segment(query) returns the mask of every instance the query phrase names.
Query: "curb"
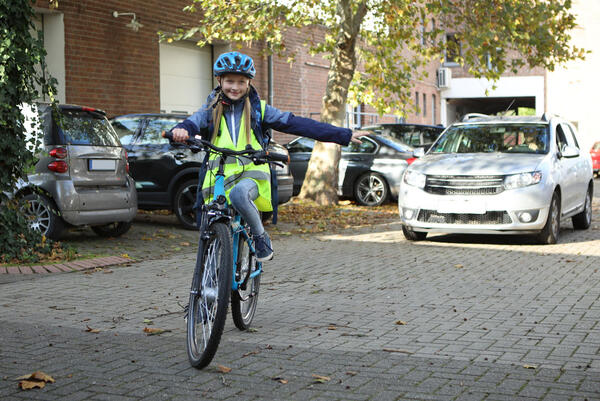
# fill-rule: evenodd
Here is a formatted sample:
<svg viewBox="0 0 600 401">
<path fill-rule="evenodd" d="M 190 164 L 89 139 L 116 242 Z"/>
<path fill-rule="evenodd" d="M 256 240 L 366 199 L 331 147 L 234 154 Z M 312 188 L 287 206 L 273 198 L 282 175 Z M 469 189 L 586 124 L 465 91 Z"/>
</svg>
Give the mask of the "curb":
<svg viewBox="0 0 600 401">
<path fill-rule="evenodd" d="M 0 267 L 0 274 L 41 274 L 58 273 L 87 270 L 102 267 L 134 262 L 132 259 L 114 256 L 110 257 L 105 257 L 95 258 L 78 261 L 74 261 L 56 264 L 39 265 L 29 266 L 16 266 Z"/>
</svg>

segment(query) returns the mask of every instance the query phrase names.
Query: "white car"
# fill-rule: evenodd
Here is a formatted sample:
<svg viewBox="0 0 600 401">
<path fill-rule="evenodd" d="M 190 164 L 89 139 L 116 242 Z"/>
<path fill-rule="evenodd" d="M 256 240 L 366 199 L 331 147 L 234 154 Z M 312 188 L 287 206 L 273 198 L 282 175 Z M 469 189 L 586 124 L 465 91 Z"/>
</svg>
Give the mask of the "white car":
<svg viewBox="0 0 600 401">
<path fill-rule="evenodd" d="M 557 117 L 491 117 L 478 115 L 474 117 L 468 115 L 463 121 L 452 125 L 444 131 L 424 156 L 410 165 L 405 172 L 399 190 L 399 211 L 405 237 L 412 241 L 425 239 L 428 232 L 502 234 L 535 234 L 540 243 L 552 244 L 558 241 L 561 219 L 571 217 L 576 230 L 590 227 L 592 216 L 593 174 L 590 153 L 581 149 L 576 130 L 570 123 Z"/>
</svg>

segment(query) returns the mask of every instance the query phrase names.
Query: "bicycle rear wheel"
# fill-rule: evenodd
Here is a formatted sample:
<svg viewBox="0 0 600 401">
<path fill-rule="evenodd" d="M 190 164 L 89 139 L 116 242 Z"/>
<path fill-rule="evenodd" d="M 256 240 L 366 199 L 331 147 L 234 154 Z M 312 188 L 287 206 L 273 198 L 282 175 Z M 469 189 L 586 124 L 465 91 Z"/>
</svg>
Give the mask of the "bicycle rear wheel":
<svg viewBox="0 0 600 401">
<path fill-rule="evenodd" d="M 255 255 L 251 254 L 247 240 L 240 237 L 238 252 L 238 258 L 237 275 L 239 280 L 244 279 L 244 281 L 238 290 L 232 292 L 232 315 L 234 323 L 239 330 L 248 330 L 253 319 L 257 306 L 260 283 L 260 274 L 252 278 L 248 277 L 259 268 Z"/>
<path fill-rule="evenodd" d="M 232 251 L 232 241 L 229 227 L 222 223 L 213 223 L 209 228 L 210 237 L 200 245 L 189 303 L 187 326 L 187 347 L 188 355 L 191 365 L 199 369 L 208 365 L 216 353 L 225 324 L 231 288 L 233 260 Z"/>
</svg>

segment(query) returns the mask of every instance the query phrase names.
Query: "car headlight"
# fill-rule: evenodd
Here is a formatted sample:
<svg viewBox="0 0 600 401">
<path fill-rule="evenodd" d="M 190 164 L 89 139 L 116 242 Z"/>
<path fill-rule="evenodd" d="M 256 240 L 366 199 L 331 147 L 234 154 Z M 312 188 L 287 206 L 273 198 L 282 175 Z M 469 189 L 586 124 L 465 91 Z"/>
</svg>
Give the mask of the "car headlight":
<svg viewBox="0 0 600 401">
<path fill-rule="evenodd" d="M 511 175 L 506 176 L 504 180 L 504 189 L 512 189 L 524 187 L 536 184 L 540 182 L 542 178 L 542 173 L 539 171 L 535 171 L 533 172 L 529 172 Z"/>
<path fill-rule="evenodd" d="M 424 188 L 426 183 L 426 175 L 416 171 L 412 170 L 406 170 L 403 179 L 406 184 L 420 188 Z"/>
</svg>

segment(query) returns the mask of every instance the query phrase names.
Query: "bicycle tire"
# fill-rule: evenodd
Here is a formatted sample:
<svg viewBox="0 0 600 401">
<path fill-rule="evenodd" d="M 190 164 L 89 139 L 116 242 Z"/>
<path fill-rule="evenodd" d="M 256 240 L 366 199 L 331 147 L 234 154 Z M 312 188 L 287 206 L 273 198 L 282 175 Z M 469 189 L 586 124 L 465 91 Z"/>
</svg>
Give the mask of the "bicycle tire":
<svg viewBox="0 0 600 401">
<path fill-rule="evenodd" d="M 217 222 L 212 224 L 209 228 L 210 238 L 199 245 L 198 257 L 199 261 L 196 265 L 189 303 L 187 322 L 187 348 L 189 360 L 192 366 L 200 369 L 206 367 L 212 360 L 216 352 L 224 329 L 231 290 L 232 273 L 233 263 L 231 230 L 226 224 Z M 194 289 L 198 290 L 194 294 Z"/>
<path fill-rule="evenodd" d="M 232 291 L 231 306 L 232 304 L 232 316 L 235 326 L 240 330 L 248 330 L 252 322 L 257 306 L 261 275 L 260 274 L 251 279 L 249 277 L 242 289 Z M 254 271 L 259 267 L 255 255 L 251 255 L 247 240 L 240 236 L 238 251 L 237 272 L 242 278 Z"/>
</svg>

